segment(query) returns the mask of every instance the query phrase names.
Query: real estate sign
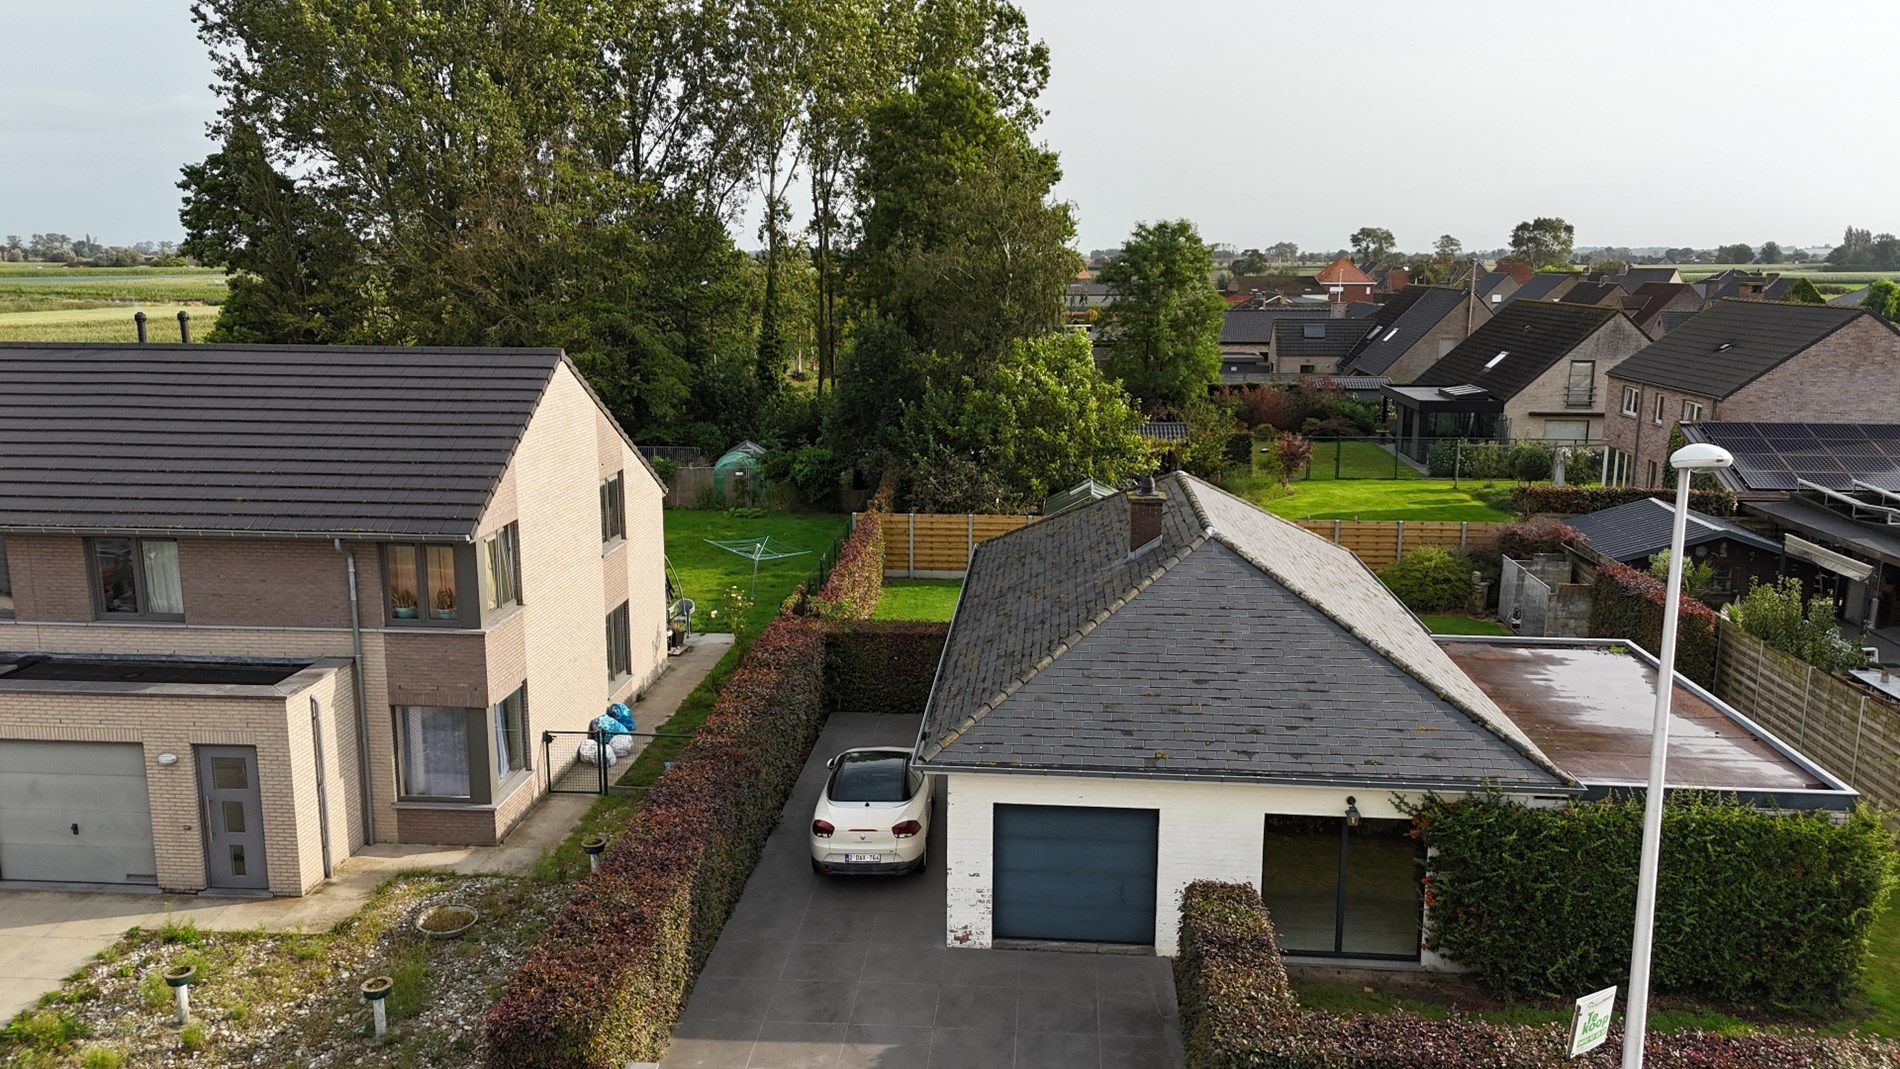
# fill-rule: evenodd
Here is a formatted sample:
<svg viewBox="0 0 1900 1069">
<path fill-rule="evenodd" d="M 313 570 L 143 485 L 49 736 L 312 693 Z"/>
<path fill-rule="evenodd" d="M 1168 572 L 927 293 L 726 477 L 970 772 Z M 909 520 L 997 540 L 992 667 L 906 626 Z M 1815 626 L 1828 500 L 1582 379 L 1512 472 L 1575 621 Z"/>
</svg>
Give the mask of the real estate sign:
<svg viewBox="0 0 1900 1069">
<path fill-rule="evenodd" d="M 1594 1049 L 1606 1041 L 1618 987 L 1613 986 L 1577 999 L 1571 1027 L 1569 1057 L 1575 1057 Z"/>
</svg>

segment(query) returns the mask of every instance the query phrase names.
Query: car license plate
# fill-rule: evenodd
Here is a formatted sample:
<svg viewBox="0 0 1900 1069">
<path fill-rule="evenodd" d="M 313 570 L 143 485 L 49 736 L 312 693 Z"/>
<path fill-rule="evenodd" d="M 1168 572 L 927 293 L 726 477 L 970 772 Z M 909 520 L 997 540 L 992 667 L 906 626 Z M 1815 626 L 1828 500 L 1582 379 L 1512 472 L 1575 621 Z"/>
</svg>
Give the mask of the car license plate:
<svg viewBox="0 0 1900 1069">
<path fill-rule="evenodd" d="M 845 863 L 856 863 L 860 862 L 873 863 L 880 861 L 881 859 L 880 855 L 874 854 L 867 854 L 847 853 L 844 857 Z"/>
</svg>

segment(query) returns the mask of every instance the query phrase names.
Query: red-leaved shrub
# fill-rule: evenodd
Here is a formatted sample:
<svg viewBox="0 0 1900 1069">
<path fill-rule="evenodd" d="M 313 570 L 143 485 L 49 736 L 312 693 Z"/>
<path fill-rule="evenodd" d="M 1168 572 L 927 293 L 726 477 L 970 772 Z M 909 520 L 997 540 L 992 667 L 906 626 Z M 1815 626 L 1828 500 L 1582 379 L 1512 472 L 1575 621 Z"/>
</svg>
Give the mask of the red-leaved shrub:
<svg viewBox="0 0 1900 1069">
<path fill-rule="evenodd" d="M 1576 529 L 1558 519 L 1548 516 L 1538 516 L 1509 524 L 1499 529 L 1497 547 L 1500 555 L 1520 560 L 1534 555 L 1560 552 L 1566 546 L 1576 543 L 1580 536 Z"/>
<path fill-rule="evenodd" d="M 1533 484 L 1516 487 L 1512 493 L 1512 506 L 1520 515 L 1529 516 L 1539 514 L 1580 515 L 1650 497 L 1657 497 L 1674 503 L 1675 490 L 1666 488 L 1644 489 L 1631 486 L 1618 487 Z M 1720 489 L 1691 489 L 1690 504 L 1692 509 L 1712 516 L 1733 516 L 1736 511 L 1736 499 L 1731 492 Z"/>
<path fill-rule="evenodd" d="M 827 710 L 922 715 L 948 634 L 948 623 L 886 620 L 882 621 L 846 621 L 826 626 L 824 696 Z"/>
<path fill-rule="evenodd" d="M 1620 564 L 1606 562 L 1598 568 L 1590 619 L 1591 637 L 1629 640 L 1652 654 L 1659 653 L 1667 585 L 1649 575 Z M 1705 604 L 1685 595 L 1680 598 L 1677 650 L 1677 670 L 1705 688 L 1714 686 L 1719 616 Z"/>
<path fill-rule="evenodd" d="M 883 523 L 891 505 L 892 491 L 883 487 L 871 498 L 865 511 L 856 515 L 852 531 L 840 547 L 838 556 L 826 581 L 807 601 L 809 614 L 828 619 L 868 619 L 873 615 L 881 597 L 884 569 L 885 541 Z"/>
</svg>

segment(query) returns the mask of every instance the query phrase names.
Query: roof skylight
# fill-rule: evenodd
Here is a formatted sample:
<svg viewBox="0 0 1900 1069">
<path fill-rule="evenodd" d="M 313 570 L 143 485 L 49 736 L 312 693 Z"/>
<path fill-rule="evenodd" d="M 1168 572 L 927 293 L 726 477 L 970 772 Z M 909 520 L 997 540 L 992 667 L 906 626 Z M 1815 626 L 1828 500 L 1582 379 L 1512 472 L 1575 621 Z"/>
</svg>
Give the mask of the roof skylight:
<svg viewBox="0 0 1900 1069">
<path fill-rule="evenodd" d="M 1484 369 L 1489 370 L 1494 368 L 1500 364 L 1508 355 L 1508 351 L 1500 351 L 1484 365 Z"/>
<path fill-rule="evenodd" d="M 1385 342 L 1390 341 L 1397 334 L 1397 327 L 1393 326 L 1384 336 L 1380 341 Z"/>
</svg>

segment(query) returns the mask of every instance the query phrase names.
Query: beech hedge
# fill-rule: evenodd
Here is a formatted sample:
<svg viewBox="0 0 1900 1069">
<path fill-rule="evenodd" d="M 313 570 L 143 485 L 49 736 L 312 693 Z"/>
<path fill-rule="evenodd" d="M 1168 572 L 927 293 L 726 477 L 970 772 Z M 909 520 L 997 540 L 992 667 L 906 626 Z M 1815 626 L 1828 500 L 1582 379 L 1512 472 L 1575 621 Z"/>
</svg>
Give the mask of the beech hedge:
<svg viewBox="0 0 1900 1069">
<path fill-rule="evenodd" d="M 922 714 L 948 634 L 948 623 L 915 621 L 851 621 L 831 624 L 826 628 L 824 694 L 826 709 L 834 711 Z"/>
<path fill-rule="evenodd" d="M 496 1069 L 617 1069 L 629 1062 L 660 1058 L 685 999 L 757 861 L 822 724 L 822 636 L 816 621 L 781 615 L 766 627 L 724 687 L 696 736 L 652 788 L 627 827 L 532 950 L 486 1018 L 487 1064 Z"/>
<path fill-rule="evenodd" d="M 1518 1026 L 1487 1023 L 1459 1015 L 1434 1020 L 1405 1012 L 1343 1016 L 1302 1010 L 1291 990 L 1269 918 L 1252 886 L 1199 880 L 1183 891 L 1180 947 L 1175 967 L 1185 1061 L 1189 1069 L 1613 1069 L 1619 1064 L 1621 1029 L 1613 1026 L 1607 1043 L 1579 1059 L 1566 1058 L 1567 1030 L 1562 1025 Z M 1649 1034 L 1645 1044 L 1646 1064 L 1655 1069 L 1893 1069 L 1900 1047 L 1869 1038 L 1765 1033 L 1734 1036 L 1703 1032 Z"/>
<path fill-rule="evenodd" d="M 884 524 L 893 494 L 886 487 L 873 495 L 865 511 L 857 515 L 853 529 L 840 546 L 839 554 L 824 584 L 808 598 L 807 611 L 812 615 L 829 619 L 868 619 L 874 614 L 880 599 L 883 585 L 885 544 Z"/>
<path fill-rule="evenodd" d="M 1818 1007 L 1835 1006 L 1858 985 L 1868 951 L 1869 931 L 1894 876 L 1895 850 L 1877 815 L 1862 807 L 1837 824 L 1826 813 L 1775 814 L 1714 796 L 1671 794 L 1665 810 L 1652 981 L 1657 992 Z M 1479 974 L 1490 988 L 1513 996 L 1570 996 L 1620 982 L 1627 974 L 1643 812 L 1631 797 L 1556 808 L 1531 808 L 1491 793 L 1451 801 L 1429 796 L 1413 809 L 1415 832 L 1428 850 L 1424 888 L 1430 918 L 1425 945 Z"/>
<path fill-rule="evenodd" d="M 1621 564 L 1606 562 L 1597 568 L 1589 626 L 1591 637 L 1621 639 L 1636 644 L 1653 655 L 1660 656 L 1662 626 L 1667 590 L 1666 583 Z M 1713 609 L 1686 594 L 1680 597 L 1676 671 L 1706 688 L 1714 687 L 1720 617 Z"/>
<path fill-rule="evenodd" d="M 1516 487 L 1512 493 L 1512 505 L 1520 515 L 1529 516 L 1539 514 L 1579 515 L 1651 497 L 1659 498 L 1673 503 L 1676 495 L 1673 488 L 1646 489 L 1631 487 L 1529 485 Z M 1720 489 L 1691 489 L 1690 508 L 1714 516 L 1733 516 L 1736 511 L 1736 499 L 1731 492 Z"/>
</svg>

